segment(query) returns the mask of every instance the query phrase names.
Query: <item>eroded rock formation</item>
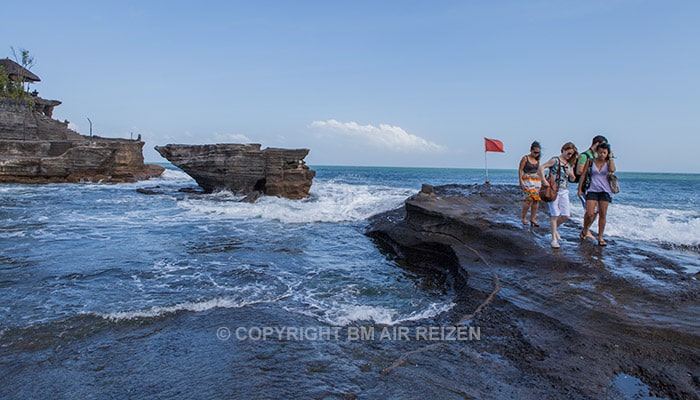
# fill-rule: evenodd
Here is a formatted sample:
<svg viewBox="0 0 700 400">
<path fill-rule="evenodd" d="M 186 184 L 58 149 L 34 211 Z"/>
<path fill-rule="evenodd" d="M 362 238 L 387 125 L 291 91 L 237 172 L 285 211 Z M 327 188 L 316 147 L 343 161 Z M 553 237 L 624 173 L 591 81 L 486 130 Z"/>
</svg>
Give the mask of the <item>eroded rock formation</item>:
<svg viewBox="0 0 700 400">
<path fill-rule="evenodd" d="M 562 249 L 550 249 L 547 228 L 523 229 L 519 217 L 522 194 L 517 186 L 481 185 L 431 187 L 425 184 L 420 193 L 406 200 L 403 208 L 373 216 L 366 232 L 384 248 L 401 258 L 403 264 L 437 270 L 459 281 L 460 295 L 454 310 L 460 310 L 452 322 L 480 328 L 485 338 L 468 346 L 476 357 L 463 352 L 464 368 L 476 377 L 468 397 L 481 398 L 492 396 L 494 387 L 510 389 L 512 398 L 623 398 L 618 392 L 620 377 L 631 376 L 648 385 L 651 393 L 662 398 L 695 399 L 700 388 L 700 309 L 699 305 L 700 282 L 690 274 L 676 250 L 617 237 L 609 240 L 606 248 L 579 239 L 580 223 L 571 220 L 559 230 L 564 239 Z M 438 352 L 414 353 L 409 358 L 414 365 L 429 365 Z M 543 211 L 540 220 L 545 221 L 549 216 Z"/>
<path fill-rule="evenodd" d="M 131 182 L 159 176 L 165 170 L 159 166 L 144 164 L 142 149 L 144 144 L 140 139 L 133 140 L 83 136 L 69 129 L 66 122 L 61 122 L 50 118 L 53 107 L 61 102 L 35 98 L 34 106 L 25 100 L 0 98 L 0 182 L 29 183 L 97 181 L 108 182 Z"/>
<path fill-rule="evenodd" d="M 258 190 L 266 195 L 297 199 L 307 198 L 315 172 L 311 170 L 304 164 L 304 159 L 308 153 L 309 149 L 292 149 L 268 148 L 261 150 L 261 144 L 218 144 L 196 145 L 169 144 L 154 147 L 160 154 L 189 175 L 207 192 L 218 190 L 229 190 L 237 194 L 247 195 Z"/>
</svg>

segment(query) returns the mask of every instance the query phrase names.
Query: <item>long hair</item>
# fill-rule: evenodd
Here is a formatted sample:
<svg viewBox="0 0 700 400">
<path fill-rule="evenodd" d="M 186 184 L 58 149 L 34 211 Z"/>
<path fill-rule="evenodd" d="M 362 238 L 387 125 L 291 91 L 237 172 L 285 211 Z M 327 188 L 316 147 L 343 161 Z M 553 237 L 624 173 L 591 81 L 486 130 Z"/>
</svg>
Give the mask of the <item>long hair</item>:
<svg viewBox="0 0 700 400">
<path fill-rule="evenodd" d="M 533 141 L 530 147 L 530 150 L 531 152 L 536 149 L 540 149 L 541 151 L 541 146 L 539 142 L 537 141 Z M 534 158 L 539 161 L 541 156 L 541 153 Z"/>
<path fill-rule="evenodd" d="M 575 163 L 578 157 L 578 152 L 576 146 L 571 142 L 567 142 L 562 146 L 561 151 L 562 152 L 566 151 L 567 150 L 571 149 L 575 150 L 571 157 L 567 160 L 568 163 L 573 166 Z"/>
</svg>

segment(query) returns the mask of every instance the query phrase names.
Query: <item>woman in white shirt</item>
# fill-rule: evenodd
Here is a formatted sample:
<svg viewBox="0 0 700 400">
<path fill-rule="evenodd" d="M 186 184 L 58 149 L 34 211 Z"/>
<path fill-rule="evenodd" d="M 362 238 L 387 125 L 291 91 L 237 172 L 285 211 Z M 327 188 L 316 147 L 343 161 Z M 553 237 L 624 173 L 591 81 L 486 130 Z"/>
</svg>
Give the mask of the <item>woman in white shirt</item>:
<svg viewBox="0 0 700 400">
<path fill-rule="evenodd" d="M 544 176 L 544 170 L 549 169 L 550 177 L 552 174 L 556 175 L 559 169 L 558 191 L 556 199 L 551 202 L 547 202 L 550 213 L 550 225 L 552 233 L 552 240 L 551 244 L 552 248 L 560 248 L 559 241 L 561 238 L 558 232 L 558 227 L 566 221 L 570 215 L 570 210 L 569 193 L 567 187 L 567 181 L 575 181 L 575 176 L 573 166 L 578 156 L 577 149 L 573 143 L 567 142 L 562 146 L 560 155 L 552 158 L 546 162 L 540 165 L 538 172 L 542 181 L 542 187 L 550 186 Z"/>
</svg>

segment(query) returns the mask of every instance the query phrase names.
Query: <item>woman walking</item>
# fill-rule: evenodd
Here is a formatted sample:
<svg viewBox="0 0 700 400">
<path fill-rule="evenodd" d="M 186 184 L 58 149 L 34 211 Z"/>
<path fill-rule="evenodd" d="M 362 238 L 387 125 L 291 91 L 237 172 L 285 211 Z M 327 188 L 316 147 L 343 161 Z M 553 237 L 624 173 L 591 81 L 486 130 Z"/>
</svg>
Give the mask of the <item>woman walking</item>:
<svg viewBox="0 0 700 400">
<path fill-rule="evenodd" d="M 523 156 L 519 164 L 518 174 L 520 186 L 525 195 L 525 201 L 522 208 L 522 221 L 523 225 L 528 225 L 527 213 L 530 209 L 530 216 L 529 223 L 533 226 L 540 227 L 536 220 L 536 216 L 539 206 L 540 197 L 539 192 L 541 185 L 540 175 L 538 173 L 541 148 L 539 142 L 535 141 L 530 145 L 530 153 Z"/>
<path fill-rule="evenodd" d="M 612 200 L 612 190 L 608 178 L 608 174 L 616 170 L 615 164 L 613 160 L 611 149 L 609 143 L 603 143 L 598 146 L 596 158 L 587 160 L 579 183 L 578 192 L 579 197 L 585 194 L 586 204 L 586 210 L 583 223 L 583 229 L 580 234 L 581 239 L 591 238 L 595 240 L 595 236 L 591 235 L 590 229 L 595 219 L 597 207 L 598 213 L 598 244 L 605 247 L 607 244 L 603 237 L 606 225 L 608 205 Z"/>
<path fill-rule="evenodd" d="M 552 239 L 551 244 L 552 248 L 559 248 L 561 238 L 558 232 L 558 227 L 566 221 L 570 215 L 570 208 L 569 193 L 567 187 L 567 182 L 575 180 L 575 176 L 573 166 L 578 156 L 577 149 L 573 143 L 567 142 L 562 146 L 560 155 L 552 158 L 539 167 L 538 173 L 542 181 L 542 187 L 550 186 L 544 175 L 544 170 L 548 168 L 549 176 L 558 176 L 556 183 L 558 186 L 558 190 L 556 199 L 547 203 L 550 214 L 550 225 L 552 233 Z"/>
</svg>

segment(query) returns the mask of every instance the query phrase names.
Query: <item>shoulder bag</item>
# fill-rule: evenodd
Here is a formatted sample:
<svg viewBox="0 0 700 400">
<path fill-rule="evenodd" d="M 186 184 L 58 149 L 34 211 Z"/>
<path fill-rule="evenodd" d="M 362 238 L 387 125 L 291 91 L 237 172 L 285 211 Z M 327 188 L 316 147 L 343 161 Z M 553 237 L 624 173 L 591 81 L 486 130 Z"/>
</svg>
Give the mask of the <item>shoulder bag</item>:
<svg viewBox="0 0 700 400">
<path fill-rule="evenodd" d="M 560 175 L 560 167 L 558 158 L 557 157 L 556 167 L 557 171 L 556 176 L 550 171 L 549 177 L 547 178 L 548 186 L 541 187 L 539 192 L 541 200 L 546 202 L 550 202 L 554 201 L 557 197 Z"/>
<path fill-rule="evenodd" d="M 613 194 L 618 194 L 620 191 L 618 180 L 618 178 L 615 174 L 614 171 L 609 171 L 607 177 Z M 610 169 L 610 164 L 608 160 L 608 169 Z"/>
</svg>

